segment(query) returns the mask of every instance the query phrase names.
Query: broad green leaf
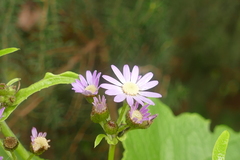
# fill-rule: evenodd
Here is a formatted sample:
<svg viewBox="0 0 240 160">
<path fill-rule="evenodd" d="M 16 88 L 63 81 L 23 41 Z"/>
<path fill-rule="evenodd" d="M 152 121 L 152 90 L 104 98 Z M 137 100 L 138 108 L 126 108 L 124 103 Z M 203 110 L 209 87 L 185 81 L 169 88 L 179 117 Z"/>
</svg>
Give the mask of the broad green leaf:
<svg viewBox="0 0 240 160">
<path fill-rule="evenodd" d="M 240 156 L 239 147 L 240 149 L 240 134 L 235 132 L 230 128 L 226 126 L 221 125 L 216 127 L 213 133 L 209 130 L 210 126 L 210 121 L 205 119 L 199 115 L 195 113 L 184 113 L 178 116 L 174 116 L 171 110 L 165 105 L 158 100 L 155 100 L 155 106 L 151 106 L 151 113 L 154 114 L 159 113 L 158 117 L 154 120 L 153 124 L 147 129 L 128 131 L 126 140 L 122 142 L 125 149 L 123 157 L 123 160 L 131 160 L 135 159 L 148 160 L 212 160 L 212 150 L 215 143 L 218 137 L 224 130 L 228 130 L 232 137 L 229 140 L 228 151 L 226 157 L 227 160 L 239 160 Z"/>
<path fill-rule="evenodd" d="M 17 48 L 8 48 L 0 50 L 0 57 L 4 55 L 9 54 L 18 50 L 20 49 Z"/>
<path fill-rule="evenodd" d="M 13 105 L 6 108 L 3 114 L 3 118 L 0 120 L 2 121 L 8 118 L 9 115 L 16 109 L 19 104 L 33 94 L 43 89 L 59 84 L 69 84 L 73 82 L 78 78 L 78 74 L 68 71 L 58 75 L 55 75 L 51 73 L 46 73 L 45 77 L 41 80 L 33 84 L 26 88 L 20 89 L 16 94 L 16 100 Z"/>
<path fill-rule="evenodd" d="M 99 134 L 96 138 L 94 144 L 94 148 L 99 145 L 99 144 L 102 140 L 102 139 L 106 137 L 106 135 L 104 134 Z"/>
<path fill-rule="evenodd" d="M 230 136 L 228 131 L 224 131 L 219 137 L 216 142 L 214 146 L 212 156 L 212 160 L 225 160 L 225 157 L 228 144 L 229 139 L 229 135 Z"/>
</svg>

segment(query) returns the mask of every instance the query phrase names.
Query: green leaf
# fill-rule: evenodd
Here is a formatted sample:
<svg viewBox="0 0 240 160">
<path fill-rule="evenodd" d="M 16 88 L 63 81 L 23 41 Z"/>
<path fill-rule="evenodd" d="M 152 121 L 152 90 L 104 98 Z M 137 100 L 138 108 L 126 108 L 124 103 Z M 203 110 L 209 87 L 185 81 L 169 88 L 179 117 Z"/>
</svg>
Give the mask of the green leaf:
<svg viewBox="0 0 240 160">
<path fill-rule="evenodd" d="M 218 137 L 224 130 L 228 130 L 232 137 L 229 140 L 228 151 L 225 159 L 232 160 L 239 160 L 240 154 L 239 150 L 240 146 L 240 134 L 235 132 L 230 128 L 226 126 L 221 125 L 216 127 L 213 133 L 209 130 L 210 126 L 210 121 L 205 119 L 199 115 L 195 113 L 184 113 L 178 116 L 174 116 L 171 110 L 165 105 L 158 100 L 155 100 L 155 106 L 150 106 L 151 112 L 153 114 L 159 113 L 158 117 L 154 120 L 153 124 L 147 129 L 141 129 L 129 131 L 127 134 L 127 137 L 123 144 L 125 151 L 123 155 L 123 160 L 131 160 L 135 159 L 148 160 L 212 160 L 212 149 Z"/>
<path fill-rule="evenodd" d="M 16 94 L 16 100 L 13 105 L 6 108 L 3 114 L 3 116 L 1 120 L 2 121 L 8 118 L 9 115 L 16 109 L 18 105 L 30 96 L 35 93 L 43 89 L 59 84 L 69 84 L 73 82 L 78 78 L 78 74 L 68 71 L 58 75 L 55 75 L 51 73 L 46 73 L 45 77 L 41 80 L 33 84 L 26 88 L 20 89 Z"/>
<path fill-rule="evenodd" d="M 122 141 L 126 140 L 127 137 L 125 133 L 123 136 L 119 137 L 116 138 L 120 141 Z"/>
<path fill-rule="evenodd" d="M 107 136 L 105 138 L 108 144 L 111 145 L 116 145 L 118 143 L 118 139 L 116 137 L 112 138 L 114 137 L 110 137 L 111 135 Z"/>
<path fill-rule="evenodd" d="M 94 148 L 99 145 L 99 144 L 102 140 L 105 136 L 106 138 L 106 135 L 104 134 L 99 134 L 96 138 L 94 144 Z"/>
<path fill-rule="evenodd" d="M 0 58 L 2 56 L 16 51 L 20 49 L 17 48 L 8 48 L 0 50 Z"/>
<path fill-rule="evenodd" d="M 214 146 L 212 156 L 212 160 L 225 160 L 225 157 L 228 144 L 229 139 L 229 135 L 230 136 L 228 131 L 224 131 L 219 137 L 216 142 Z"/>
</svg>

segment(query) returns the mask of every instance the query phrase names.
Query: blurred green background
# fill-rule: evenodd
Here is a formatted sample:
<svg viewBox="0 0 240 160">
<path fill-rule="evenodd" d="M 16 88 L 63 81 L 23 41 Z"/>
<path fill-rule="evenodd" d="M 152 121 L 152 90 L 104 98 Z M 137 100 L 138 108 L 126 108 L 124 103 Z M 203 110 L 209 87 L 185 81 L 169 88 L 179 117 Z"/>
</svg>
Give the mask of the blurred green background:
<svg viewBox="0 0 240 160">
<path fill-rule="evenodd" d="M 140 66 L 142 74 L 150 71 L 154 73 L 154 79 L 160 80 L 160 85 L 153 90 L 164 95 L 162 101 L 173 109 L 176 115 L 185 112 L 197 112 L 206 118 L 212 120 L 212 127 L 218 124 L 227 124 L 236 131 L 240 130 L 239 118 L 240 114 L 240 24 L 240 1 L 236 0 L 227 1 L 223 0 L 170 0 L 118 0 L 114 1 L 104 0 L 13 0 L 2 1 L 0 3 L 0 48 L 16 47 L 22 50 L 0 58 L 0 82 L 7 82 L 16 77 L 21 78 L 21 88 L 26 87 L 42 78 L 47 71 L 56 74 L 69 70 L 85 75 L 85 71 L 96 69 L 104 74 L 112 74 L 110 67 L 111 63 L 121 67 L 125 64 Z M 16 111 L 10 116 L 7 122 L 26 147 L 30 142 L 30 132 L 33 125 L 40 131 L 47 131 L 50 141 L 51 148 L 41 156 L 47 159 L 81 160 L 106 159 L 108 150 L 107 142 L 102 142 L 97 148 L 93 149 L 93 143 L 96 135 L 103 132 L 99 125 L 92 123 L 89 117 L 91 105 L 84 100 L 82 96 L 73 92 L 70 85 L 58 85 L 35 94 L 18 107 Z M 110 101 L 109 106 L 112 110 L 112 114 L 116 117 L 116 105 Z M 116 154 L 117 159 L 122 158 L 122 148 L 119 144 Z"/>
</svg>

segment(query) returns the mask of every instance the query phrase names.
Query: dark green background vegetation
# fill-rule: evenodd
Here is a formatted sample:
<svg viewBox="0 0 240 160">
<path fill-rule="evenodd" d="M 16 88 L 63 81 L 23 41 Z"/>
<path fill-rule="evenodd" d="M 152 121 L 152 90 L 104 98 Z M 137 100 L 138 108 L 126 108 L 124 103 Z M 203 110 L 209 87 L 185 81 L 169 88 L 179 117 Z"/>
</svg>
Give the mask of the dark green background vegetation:
<svg viewBox="0 0 240 160">
<path fill-rule="evenodd" d="M 236 0 L 227 1 L 223 0 L 169 0 L 118 0 L 114 1 L 106 0 L 38 0 L 27 1 L 23 0 L 1 0 L 0 5 L 0 48 L 16 47 L 22 50 L 0 59 L 0 81 L 5 83 L 16 77 L 22 78 L 21 83 L 22 88 L 26 87 L 42 78 L 47 71 L 56 74 L 69 70 L 85 75 L 85 71 L 96 69 L 104 74 L 111 74 L 110 65 L 114 64 L 120 67 L 124 64 L 137 65 L 141 67 L 142 74 L 151 71 L 155 74 L 154 79 L 160 80 L 160 85 L 154 90 L 163 94 L 162 101 L 172 108 L 177 115 L 183 112 L 197 112 L 212 121 L 212 126 L 219 124 L 226 124 L 238 131 L 240 127 L 239 119 L 240 113 L 240 23 L 240 1 Z M 63 159 L 67 160 L 82 159 L 106 159 L 108 147 L 104 141 L 97 148 L 93 149 L 93 141 L 98 133 L 103 133 L 98 125 L 91 122 L 89 116 L 92 106 L 86 102 L 82 96 L 73 92 L 70 85 L 58 85 L 35 94 L 22 104 L 18 108 L 6 121 L 27 147 L 30 142 L 30 131 L 33 125 L 39 130 L 48 132 L 47 138 L 51 139 L 51 148 L 41 156 L 48 159 Z M 116 116 L 116 106 L 113 102 L 108 105 L 112 110 L 112 114 Z M 121 147 L 119 147 L 116 156 L 121 158 Z"/>
</svg>

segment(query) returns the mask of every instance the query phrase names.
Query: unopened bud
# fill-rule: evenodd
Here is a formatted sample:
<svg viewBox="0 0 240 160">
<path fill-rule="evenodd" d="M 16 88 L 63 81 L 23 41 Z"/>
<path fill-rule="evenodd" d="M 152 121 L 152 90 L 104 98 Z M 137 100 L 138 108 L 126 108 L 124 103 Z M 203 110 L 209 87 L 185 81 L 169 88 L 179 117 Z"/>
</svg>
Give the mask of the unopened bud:
<svg viewBox="0 0 240 160">
<path fill-rule="evenodd" d="M 116 134 L 118 130 L 118 126 L 115 121 L 109 120 L 110 121 L 106 121 L 108 122 L 104 124 L 104 129 L 106 133 L 111 135 Z"/>
</svg>

